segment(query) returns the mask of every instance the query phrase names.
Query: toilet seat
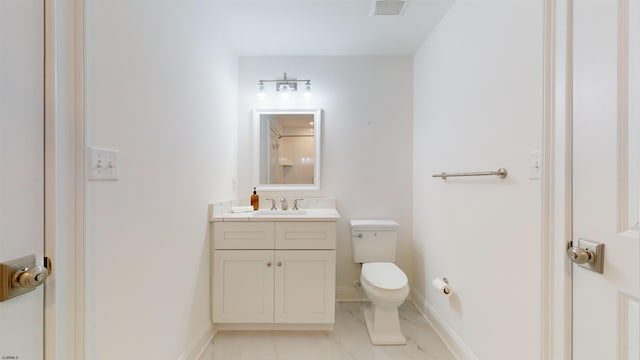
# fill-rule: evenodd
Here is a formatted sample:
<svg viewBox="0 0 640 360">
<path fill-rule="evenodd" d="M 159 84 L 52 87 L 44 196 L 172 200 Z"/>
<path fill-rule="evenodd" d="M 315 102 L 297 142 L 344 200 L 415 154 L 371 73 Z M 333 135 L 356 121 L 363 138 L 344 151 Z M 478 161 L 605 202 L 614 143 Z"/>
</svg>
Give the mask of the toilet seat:
<svg viewBox="0 0 640 360">
<path fill-rule="evenodd" d="M 390 262 L 378 262 L 374 263 L 366 263 L 362 265 L 361 279 L 365 281 L 370 286 L 382 291 L 396 291 L 401 290 L 407 286 L 408 282 L 406 274 L 396 265 Z"/>
</svg>

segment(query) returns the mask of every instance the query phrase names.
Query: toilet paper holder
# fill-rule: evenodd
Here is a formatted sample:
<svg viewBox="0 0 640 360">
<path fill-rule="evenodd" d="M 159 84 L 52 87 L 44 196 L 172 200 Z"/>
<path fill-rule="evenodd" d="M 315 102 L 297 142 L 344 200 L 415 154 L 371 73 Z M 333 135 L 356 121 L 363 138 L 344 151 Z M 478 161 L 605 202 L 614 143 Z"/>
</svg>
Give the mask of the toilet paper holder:
<svg viewBox="0 0 640 360">
<path fill-rule="evenodd" d="M 450 287 L 448 279 L 446 277 L 442 277 L 440 278 L 436 278 L 432 281 L 432 285 L 437 289 L 438 293 L 446 297 L 451 296 L 452 290 Z"/>
</svg>

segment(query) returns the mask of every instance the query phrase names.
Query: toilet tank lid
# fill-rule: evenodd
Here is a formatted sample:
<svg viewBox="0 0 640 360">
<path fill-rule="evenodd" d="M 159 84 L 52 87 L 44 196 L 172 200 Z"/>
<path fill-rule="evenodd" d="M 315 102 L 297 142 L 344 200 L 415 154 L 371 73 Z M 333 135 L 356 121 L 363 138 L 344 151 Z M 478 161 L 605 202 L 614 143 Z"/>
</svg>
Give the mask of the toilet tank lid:
<svg viewBox="0 0 640 360">
<path fill-rule="evenodd" d="M 359 219 L 357 220 L 351 220 L 350 223 L 352 230 L 357 231 L 375 230 L 384 231 L 384 230 L 391 231 L 398 229 L 399 225 L 396 221 L 388 219 Z"/>
</svg>

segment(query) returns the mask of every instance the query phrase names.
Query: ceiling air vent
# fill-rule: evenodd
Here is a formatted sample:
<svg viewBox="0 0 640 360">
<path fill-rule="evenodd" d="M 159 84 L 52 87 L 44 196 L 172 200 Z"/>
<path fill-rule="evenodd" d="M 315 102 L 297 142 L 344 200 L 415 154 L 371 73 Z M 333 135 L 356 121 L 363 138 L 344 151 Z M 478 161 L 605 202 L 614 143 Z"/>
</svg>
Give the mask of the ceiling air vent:
<svg viewBox="0 0 640 360">
<path fill-rule="evenodd" d="M 396 15 L 394 16 L 402 15 L 407 0 L 372 0 L 369 15 Z"/>
</svg>

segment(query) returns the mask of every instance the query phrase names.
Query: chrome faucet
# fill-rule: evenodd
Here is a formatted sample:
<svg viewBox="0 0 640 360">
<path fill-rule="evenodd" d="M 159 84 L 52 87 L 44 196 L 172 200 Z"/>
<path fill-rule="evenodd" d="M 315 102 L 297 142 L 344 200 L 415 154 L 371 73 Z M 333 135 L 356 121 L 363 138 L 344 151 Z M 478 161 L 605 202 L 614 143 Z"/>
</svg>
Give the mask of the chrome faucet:
<svg viewBox="0 0 640 360">
<path fill-rule="evenodd" d="M 288 210 L 288 204 L 286 198 L 282 198 L 280 199 L 281 205 L 281 209 L 284 210 Z"/>
<path fill-rule="evenodd" d="M 298 201 L 305 200 L 301 198 L 297 198 L 299 199 L 295 199 L 294 201 L 292 210 L 299 210 L 298 205 Z"/>
<path fill-rule="evenodd" d="M 270 198 L 264 200 L 271 200 L 272 204 L 270 211 L 271 210 L 277 210 L 276 203 L 275 199 L 268 199 Z"/>
</svg>

